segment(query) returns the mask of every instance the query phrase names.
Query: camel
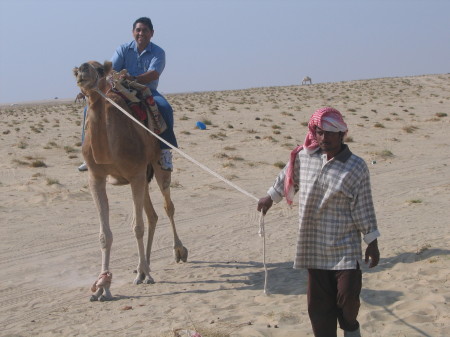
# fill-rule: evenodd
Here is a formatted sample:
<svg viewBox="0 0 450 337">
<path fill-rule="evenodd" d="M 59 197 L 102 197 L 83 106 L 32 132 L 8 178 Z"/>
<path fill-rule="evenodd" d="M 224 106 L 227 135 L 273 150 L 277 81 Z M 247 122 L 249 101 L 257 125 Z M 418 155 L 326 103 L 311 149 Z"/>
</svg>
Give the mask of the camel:
<svg viewBox="0 0 450 337">
<path fill-rule="evenodd" d="M 81 92 L 79 93 L 78 93 L 75 99 L 74 103 L 80 102 L 81 103 L 86 103 L 86 99 L 85 95 Z"/>
<path fill-rule="evenodd" d="M 309 81 L 309 84 L 312 84 L 312 81 L 310 77 L 308 76 L 307 76 L 303 78 L 302 85 L 307 84 Z"/>
<path fill-rule="evenodd" d="M 109 208 L 106 187 L 107 182 L 116 185 L 123 185 L 130 184 L 133 202 L 133 211 L 132 228 L 136 238 L 139 256 L 137 268 L 137 275 L 133 284 L 151 284 L 155 282 L 150 274 L 150 259 L 152 243 L 158 217 L 151 202 L 149 191 L 149 177 L 154 176 L 164 199 L 164 208 L 169 218 L 173 232 L 173 243 L 174 255 L 176 262 L 187 261 L 188 251 L 183 245 L 177 234 L 174 219 L 174 213 L 175 209 L 170 196 L 171 172 L 162 170 L 158 162 L 160 155 L 160 147 L 157 139 L 130 119 L 112 104 L 103 98 L 97 90 L 99 90 L 121 107 L 131 114 L 131 111 L 121 96 L 112 91 L 105 77 L 112 71 L 112 63 L 107 61 L 103 65 L 95 61 L 89 61 L 73 69 L 77 84 L 81 89 L 82 93 L 87 96 L 89 105 L 86 128 L 86 134 L 82 148 L 82 152 L 88 168 L 88 175 L 90 190 L 99 215 L 100 225 L 100 241 L 102 256 L 102 263 L 100 275 L 91 288 L 92 292 L 91 301 L 103 301 L 112 299 L 110 288 L 112 276 L 110 269 L 110 255 L 113 238 L 109 222 Z M 146 248 L 144 242 L 144 225 L 143 212 L 144 210 L 148 221 L 148 237 Z"/>
</svg>

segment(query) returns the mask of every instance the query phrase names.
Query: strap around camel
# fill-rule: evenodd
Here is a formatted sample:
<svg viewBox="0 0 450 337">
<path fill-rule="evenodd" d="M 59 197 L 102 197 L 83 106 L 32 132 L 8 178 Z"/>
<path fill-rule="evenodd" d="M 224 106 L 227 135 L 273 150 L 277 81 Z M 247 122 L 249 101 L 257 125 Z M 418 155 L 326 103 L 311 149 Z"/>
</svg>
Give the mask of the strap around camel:
<svg viewBox="0 0 450 337">
<path fill-rule="evenodd" d="M 108 271 L 101 273 L 98 278 L 93 284 L 91 287 L 91 291 L 94 292 L 101 288 L 109 288 L 111 284 L 112 278 L 112 273 L 111 273 Z"/>
<path fill-rule="evenodd" d="M 123 98 L 133 113 L 134 117 L 141 121 L 145 125 L 156 134 L 160 134 L 166 130 L 167 126 L 153 98 L 153 96 L 150 90 L 147 86 L 140 84 L 135 81 L 131 81 L 121 78 L 127 72 L 125 69 L 119 72 L 113 71 L 107 78 L 108 82 L 111 84 L 112 90 Z"/>
</svg>

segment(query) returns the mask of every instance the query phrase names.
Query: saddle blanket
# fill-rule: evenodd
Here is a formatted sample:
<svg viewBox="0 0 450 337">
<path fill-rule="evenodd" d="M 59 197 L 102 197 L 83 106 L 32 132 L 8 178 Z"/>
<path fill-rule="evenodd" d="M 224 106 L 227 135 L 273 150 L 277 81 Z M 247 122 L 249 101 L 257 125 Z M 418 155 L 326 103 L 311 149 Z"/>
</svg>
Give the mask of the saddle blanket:
<svg viewBox="0 0 450 337">
<path fill-rule="evenodd" d="M 133 116 L 140 121 L 156 134 L 160 134 L 167 129 L 167 125 L 158 109 L 157 105 L 150 90 L 147 86 L 140 84 L 135 81 L 126 80 L 122 77 L 127 71 L 123 70 L 119 72 L 114 71 L 109 75 L 107 79 L 112 88 L 111 90 L 120 95 L 125 101 L 133 113 Z"/>
</svg>

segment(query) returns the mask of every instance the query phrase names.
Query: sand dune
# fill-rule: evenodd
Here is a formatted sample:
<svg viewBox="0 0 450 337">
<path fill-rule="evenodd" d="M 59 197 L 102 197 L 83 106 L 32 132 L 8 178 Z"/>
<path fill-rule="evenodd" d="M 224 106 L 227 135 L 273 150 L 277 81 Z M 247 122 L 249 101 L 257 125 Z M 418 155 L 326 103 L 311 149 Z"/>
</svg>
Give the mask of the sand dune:
<svg viewBox="0 0 450 337">
<path fill-rule="evenodd" d="M 263 293 L 264 279 L 262 240 L 258 235 L 259 217 L 253 200 L 213 177 L 179 155 L 175 153 L 172 192 L 179 235 L 190 253 L 188 264 L 176 264 L 172 257 L 172 235 L 159 192 L 152 183 L 151 192 L 159 219 L 152 256 L 153 285 L 132 285 L 138 254 L 130 226 L 131 202 L 129 187 L 108 187 L 111 223 L 114 239 L 111 262 L 114 300 L 106 303 L 89 302 L 90 286 L 100 271 L 101 259 L 98 238 L 98 219 L 87 185 L 87 174 L 78 172 L 76 168 L 82 162 L 80 136 L 83 106 L 68 101 L 1 106 L 0 138 L 2 142 L 0 167 L 1 213 L 0 278 L 1 336 L 173 336 L 172 330 L 201 332 L 203 336 L 279 337 L 312 336 L 306 305 L 306 272 L 292 269 L 297 227 L 297 207 L 290 208 L 284 203 L 274 206 L 265 218 L 269 297 Z M 309 117 L 319 106 L 332 106 L 342 111 L 350 130 L 347 142 L 353 152 L 365 159 L 370 167 L 376 210 L 382 236 L 379 241 L 382 258 L 379 266 L 371 271 L 364 267 L 360 320 L 363 336 L 447 336 L 450 328 L 450 232 L 450 74 L 389 78 L 298 86 L 258 88 L 245 90 L 167 95 L 175 111 L 175 128 L 182 150 L 256 197 L 263 197 L 294 146 L 303 142 Z M 208 125 L 204 131 L 195 128 L 197 120 Z"/>
</svg>

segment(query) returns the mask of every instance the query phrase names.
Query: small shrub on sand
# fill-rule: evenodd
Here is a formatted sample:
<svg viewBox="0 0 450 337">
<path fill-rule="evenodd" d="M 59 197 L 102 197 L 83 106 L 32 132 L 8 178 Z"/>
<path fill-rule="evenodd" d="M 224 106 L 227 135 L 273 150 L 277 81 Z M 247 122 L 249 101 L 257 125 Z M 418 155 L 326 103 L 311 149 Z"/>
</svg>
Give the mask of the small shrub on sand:
<svg viewBox="0 0 450 337">
<path fill-rule="evenodd" d="M 447 117 L 447 113 L 438 112 L 440 113 L 436 113 L 435 116 L 438 117 Z"/>
<path fill-rule="evenodd" d="M 204 118 L 203 117 L 202 122 L 206 125 L 212 125 L 212 124 L 211 120 Z"/>
<path fill-rule="evenodd" d="M 383 151 L 376 153 L 378 155 L 383 158 L 389 158 L 394 156 L 394 154 L 389 150 L 383 150 Z"/>
<path fill-rule="evenodd" d="M 213 156 L 220 159 L 226 158 L 229 158 L 229 155 L 228 154 L 221 152 L 223 153 L 218 153 Z"/>
<path fill-rule="evenodd" d="M 56 179 L 51 178 L 47 178 L 47 185 L 56 185 L 54 184 L 60 185 L 60 182 Z"/>
<path fill-rule="evenodd" d="M 349 136 L 345 136 L 344 138 L 344 142 L 349 143 L 354 142 L 354 141 L 353 137 Z"/>
<path fill-rule="evenodd" d="M 65 149 L 66 153 L 71 153 L 76 151 L 73 147 L 69 146 L 64 146 L 64 151 Z"/>
<path fill-rule="evenodd" d="M 182 188 L 183 186 L 177 181 L 172 181 L 170 185 L 171 188 Z"/>
<path fill-rule="evenodd" d="M 24 161 L 17 159 L 13 159 L 12 162 L 18 165 L 23 166 L 28 166 L 29 164 L 29 162 Z"/>
<path fill-rule="evenodd" d="M 279 141 L 277 140 L 271 136 L 266 136 L 262 139 L 269 140 L 275 143 Z"/>
<path fill-rule="evenodd" d="M 224 168 L 231 168 L 235 167 L 234 163 L 230 162 L 227 162 L 222 165 Z"/>
<path fill-rule="evenodd" d="M 20 141 L 17 145 L 17 147 L 21 149 L 25 149 L 28 145 L 29 144 L 24 141 Z"/>
<path fill-rule="evenodd" d="M 405 126 L 402 128 L 404 132 L 405 131 L 407 133 L 413 133 L 416 129 L 417 131 L 418 127 L 409 125 L 408 125 L 406 126 Z"/>
<path fill-rule="evenodd" d="M 30 163 L 30 166 L 35 168 L 40 167 L 47 167 L 47 165 L 41 160 L 35 160 Z"/>
<path fill-rule="evenodd" d="M 285 163 L 281 161 L 278 161 L 274 163 L 274 166 L 281 169 L 285 167 L 286 163 Z"/>
</svg>

